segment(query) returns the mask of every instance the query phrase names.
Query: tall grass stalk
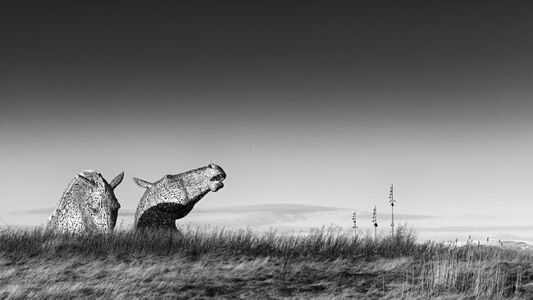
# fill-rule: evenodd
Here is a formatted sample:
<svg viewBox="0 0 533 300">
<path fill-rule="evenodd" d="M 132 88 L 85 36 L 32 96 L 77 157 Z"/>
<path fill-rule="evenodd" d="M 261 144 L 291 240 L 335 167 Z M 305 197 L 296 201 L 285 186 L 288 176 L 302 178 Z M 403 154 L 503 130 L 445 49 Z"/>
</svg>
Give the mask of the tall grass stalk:
<svg viewBox="0 0 533 300">
<path fill-rule="evenodd" d="M 391 206 L 391 235 L 394 236 L 394 231 L 395 233 L 394 226 L 394 208 L 396 200 L 394 199 L 393 190 L 393 184 L 391 184 L 391 186 L 389 196 L 389 202 Z"/>
</svg>

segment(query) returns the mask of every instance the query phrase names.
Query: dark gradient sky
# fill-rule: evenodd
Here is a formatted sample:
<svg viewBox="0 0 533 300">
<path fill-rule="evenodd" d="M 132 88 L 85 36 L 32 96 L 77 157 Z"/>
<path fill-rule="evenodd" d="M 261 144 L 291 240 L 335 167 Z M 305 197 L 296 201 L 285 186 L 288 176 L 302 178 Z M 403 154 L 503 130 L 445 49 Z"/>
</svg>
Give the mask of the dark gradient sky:
<svg viewBox="0 0 533 300">
<path fill-rule="evenodd" d="M 83 169 L 99 169 L 109 180 L 124 169 L 127 178 L 116 192 L 123 207 L 134 208 L 142 193 L 128 178 L 134 176 L 149 180 L 216 162 L 228 172 L 227 187 L 200 202 L 200 206 L 286 202 L 370 209 L 375 203 L 385 209 L 389 183 L 395 183 L 403 213 L 462 214 L 466 212 L 512 214 L 533 209 L 529 188 L 532 181 L 533 120 L 533 2 L 431 1 L 304 2 L 290 1 L 236 2 L 194 1 L 170 6 L 152 3 L 34 2 L 18 2 L 0 6 L 0 156 L 3 210 L 8 211 L 54 206 L 71 177 Z"/>
</svg>

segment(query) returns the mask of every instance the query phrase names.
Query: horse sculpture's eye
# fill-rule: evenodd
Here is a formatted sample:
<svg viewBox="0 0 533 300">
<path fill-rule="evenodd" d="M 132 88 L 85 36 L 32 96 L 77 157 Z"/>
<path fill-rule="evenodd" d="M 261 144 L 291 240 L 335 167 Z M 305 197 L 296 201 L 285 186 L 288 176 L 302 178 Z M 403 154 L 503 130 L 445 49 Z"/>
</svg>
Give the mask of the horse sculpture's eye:
<svg viewBox="0 0 533 300">
<path fill-rule="evenodd" d="M 96 206 L 94 207 L 91 206 L 90 208 L 91 212 L 95 214 L 99 212 L 99 207 Z"/>
<path fill-rule="evenodd" d="M 218 174 L 216 175 L 209 180 L 213 181 L 220 181 L 224 179 L 224 175 L 222 174 Z"/>
</svg>

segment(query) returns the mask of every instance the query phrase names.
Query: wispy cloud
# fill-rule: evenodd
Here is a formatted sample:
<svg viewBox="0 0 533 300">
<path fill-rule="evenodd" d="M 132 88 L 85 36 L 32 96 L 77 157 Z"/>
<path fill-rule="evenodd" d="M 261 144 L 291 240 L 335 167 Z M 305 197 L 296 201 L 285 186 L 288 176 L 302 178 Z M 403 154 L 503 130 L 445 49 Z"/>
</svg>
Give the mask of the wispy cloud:
<svg viewBox="0 0 533 300">
<path fill-rule="evenodd" d="M 53 207 L 48 207 L 46 208 L 28 209 L 29 210 L 15 211 L 11 212 L 10 215 L 19 215 L 23 214 L 36 215 L 48 215 L 52 213 L 54 209 Z"/>
<path fill-rule="evenodd" d="M 522 231 L 533 231 L 533 225 L 525 225 L 521 226 L 454 226 L 432 227 L 417 227 L 417 230 L 425 230 L 433 232 L 476 232 L 499 231 L 509 231 L 513 232 Z"/>
<path fill-rule="evenodd" d="M 341 226 L 346 230 L 351 230 L 353 209 L 335 207 L 282 203 L 280 204 L 271 204 L 213 207 L 204 207 L 200 205 L 191 211 L 189 215 L 177 221 L 178 227 L 191 226 L 217 226 L 233 229 L 248 228 L 260 231 L 274 229 L 284 232 L 299 232 L 322 226 Z M 457 238 L 465 240 L 470 234 L 474 238 L 482 240 L 489 236 L 493 239 L 530 241 L 530 237 L 533 232 L 533 224 L 510 223 L 504 219 L 499 220 L 497 224 L 508 224 L 504 226 L 495 226 L 491 220 L 486 218 L 482 220 L 454 216 L 450 217 L 412 214 L 395 214 L 396 224 L 406 224 L 415 230 L 419 236 L 420 240 L 453 240 Z M 7 225 L 20 227 L 26 225 L 43 225 L 54 208 L 49 207 L 17 211 L 7 214 L 0 215 Z M 130 208 L 120 208 L 118 223 L 120 228 L 129 229 L 133 223 L 135 210 Z M 370 219 L 371 213 L 367 211 L 362 211 L 357 213 L 358 226 L 363 233 L 373 229 Z M 390 229 L 390 214 L 378 214 L 379 231 L 387 234 Z"/>
<path fill-rule="evenodd" d="M 130 217 L 134 216 L 135 212 L 135 210 L 126 208 L 122 208 L 120 209 L 119 210 L 119 216 L 125 216 Z"/>
<path fill-rule="evenodd" d="M 178 221 L 178 224 L 203 225 L 208 224 L 212 225 L 236 228 L 244 228 L 248 227 L 260 230 L 271 228 L 278 229 L 284 231 L 299 231 L 308 229 L 312 227 L 317 227 L 333 225 L 338 225 L 347 228 L 352 228 L 351 218 L 352 210 L 346 208 L 323 206 L 318 206 L 295 204 L 265 204 L 263 205 L 253 205 L 226 207 L 208 208 L 194 210 L 185 218 Z M 405 221 L 435 218 L 434 216 L 405 214 L 398 214 L 397 219 Z M 357 216 L 363 222 L 371 216 L 369 212 L 363 212 Z"/>
<path fill-rule="evenodd" d="M 312 213 L 328 211 L 346 210 L 343 208 L 323 206 L 306 205 L 298 204 L 284 203 L 282 204 L 268 204 L 250 205 L 234 206 L 224 207 L 202 208 L 197 209 L 202 212 L 228 212 L 232 211 L 239 212 L 262 211 L 274 212 L 293 213 Z"/>
<path fill-rule="evenodd" d="M 203 226 L 207 225 L 234 228 L 250 228 L 260 230 L 274 228 L 285 231 L 305 230 L 314 227 L 337 225 L 347 228 L 351 228 L 351 209 L 327 206 L 321 206 L 287 203 L 268 204 L 214 207 L 197 207 L 185 218 L 178 220 L 178 226 Z M 31 223 L 43 223 L 55 208 L 49 207 L 12 212 L 8 218 L 22 224 L 25 219 Z M 132 225 L 135 210 L 126 208 L 120 208 L 118 223 L 127 227 Z M 398 222 L 428 220 L 438 217 L 426 215 L 404 214 L 396 214 Z M 370 212 L 360 212 L 357 217 L 363 227 L 369 225 Z M 389 217 L 386 213 L 378 215 L 384 221 Z"/>
<path fill-rule="evenodd" d="M 270 204 L 248 205 L 237 206 L 215 207 L 203 207 L 195 208 L 194 211 L 198 213 L 233 213 L 256 212 L 280 213 L 287 214 L 299 214 L 314 213 L 345 210 L 344 208 L 321 206 L 294 204 L 287 203 L 289 204 Z M 10 212 L 12 215 L 29 214 L 36 215 L 51 214 L 55 208 L 51 207 L 41 208 Z M 121 208 L 118 214 L 129 216 L 134 215 L 135 210 L 125 208 Z"/>
</svg>

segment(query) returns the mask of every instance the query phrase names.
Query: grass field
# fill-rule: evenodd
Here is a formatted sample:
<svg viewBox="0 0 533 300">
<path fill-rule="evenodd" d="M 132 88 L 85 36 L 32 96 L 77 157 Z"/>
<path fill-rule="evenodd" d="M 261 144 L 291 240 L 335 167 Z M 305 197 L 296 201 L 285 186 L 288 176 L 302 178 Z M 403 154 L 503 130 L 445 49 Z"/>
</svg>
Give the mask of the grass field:
<svg viewBox="0 0 533 300">
<path fill-rule="evenodd" d="M 402 227 L 394 238 L 384 237 L 375 241 L 371 238 L 344 234 L 335 229 L 320 229 L 305 235 L 286 235 L 274 231 L 262 233 L 245 230 L 235 231 L 213 228 L 183 228 L 180 234 L 162 231 L 148 232 L 136 232 L 121 231 L 107 235 L 55 235 L 38 230 L 28 231 L 7 230 L 0 232 L 0 298 L 16 299 L 39 298 L 173 298 L 202 298 L 209 297 L 255 299 L 276 298 L 297 298 L 412 299 L 498 298 L 533 299 L 533 273 L 532 258 L 529 253 L 495 247 L 473 246 L 454 247 L 431 242 L 417 243 L 414 234 Z"/>
</svg>

